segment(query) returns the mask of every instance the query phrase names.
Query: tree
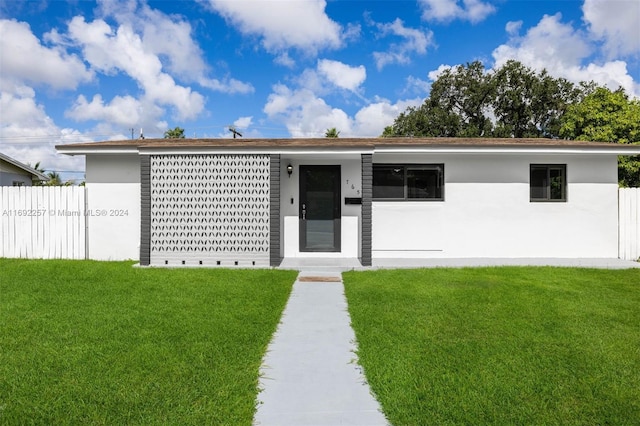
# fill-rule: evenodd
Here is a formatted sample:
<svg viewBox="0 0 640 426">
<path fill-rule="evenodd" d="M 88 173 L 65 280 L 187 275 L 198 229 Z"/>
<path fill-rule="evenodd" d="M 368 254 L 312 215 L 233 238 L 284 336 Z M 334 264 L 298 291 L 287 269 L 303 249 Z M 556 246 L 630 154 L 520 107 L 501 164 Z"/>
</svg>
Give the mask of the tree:
<svg viewBox="0 0 640 426">
<path fill-rule="evenodd" d="M 458 135 L 461 124 L 458 116 L 450 113 L 437 106 L 435 102 L 431 102 L 427 101 L 418 107 L 410 107 L 404 112 L 397 117 L 392 125 L 385 128 L 382 137 L 389 137 L 404 136 L 413 137 L 454 137 Z"/>
<path fill-rule="evenodd" d="M 179 127 L 175 127 L 174 129 L 170 129 L 164 132 L 164 138 L 171 139 L 176 139 L 185 138 L 184 129 Z"/>
<path fill-rule="evenodd" d="M 579 98 L 583 92 L 565 79 L 553 79 L 546 71 L 537 73 L 517 61 L 509 61 L 496 70 L 487 72 L 481 62 L 478 61 L 446 70 L 432 83 L 430 97 L 419 107 L 411 107 L 397 117 L 393 125 L 385 129 L 383 136 L 452 137 L 557 137 L 559 129 L 559 119 L 569 104 Z"/>
<path fill-rule="evenodd" d="M 46 174 L 49 178 L 49 180 L 44 184 L 47 186 L 71 186 L 73 182 L 69 181 L 63 182 L 59 173 L 54 171 L 51 171 Z"/>
<path fill-rule="evenodd" d="M 582 91 L 566 79 L 556 79 L 552 77 L 544 70 L 536 74 L 533 70 L 516 61 L 510 60 L 495 72 L 494 77 L 496 90 L 492 105 L 496 119 L 494 136 L 503 137 L 557 137 L 559 133 L 559 121 L 568 105 L 578 99 Z"/>
<path fill-rule="evenodd" d="M 340 133 L 340 131 L 338 131 L 335 127 L 333 128 L 327 129 L 325 133 L 325 138 L 338 138 Z"/>
<path fill-rule="evenodd" d="M 430 96 L 420 107 L 410 107 L 396 118 L 393 125 L 385 129 L 383 136 L 387 137 L 400 136 L 423 137 L 475 137 L 488 136 L 492 130 L 492 125 L 488 114 L 495 91 L 494 82 L 489 74 L 485 72 L 484 66 L 479 60 L 472 63 L 445 70 L 432 84 Z"/>
<path fill-rule="evenodd" d="M 570 106 L 561 119 L 560 136 L 570 139 L 628 144 L 633 143 L 640 143 L 640 100 L 630 100 L 622 88 L 612 92 L 613 91 L 603 87 L 598 87 L 580 101 Z M 619 158 L 619 182 L 621 186 L 627 186 L 640 187 L 640 156 Z"/>
<path fill-rule="evenodd" d="M 436 123 L 449 133 L 450 125 L 457 122 L 455 127 L 457 131 L 455 136 L 468 137 L 477 137 L 488 136 L 491 131 L 491 123 L 487 113 L 495 91 L 494 82 L 490 74 L 486 73 L 484 66 L 479 60 L 465 66 L 461 65 L 444 71 L 432 84 L 429 102 L 429 110 L 438 116 Z"/>
<path fill-rule="evenodd" d="M 46 172 L 46 170 L 42 167 L 40 162 L 37 162 L 33 168 L 37 171 L 45 175 L 49 178 L 47 181 L 38 181 L 40 180 L 34 182 L 34 186 L 71 186 L 75 183 L 71 180 L 63 182 L 59 173 L 55 171 Z"/>
<path fill-rule="evenodd" d="M 41 167 L 41 163 L 39 162 L 37 162 L 33 168 L 37 171 L 45 175 L 46 175 L 46 170 Z M 34 186 L 44 186 L 46 183 L 46 181 L 36 180 L 34 180 L 33 183 Z"/>
</svg>

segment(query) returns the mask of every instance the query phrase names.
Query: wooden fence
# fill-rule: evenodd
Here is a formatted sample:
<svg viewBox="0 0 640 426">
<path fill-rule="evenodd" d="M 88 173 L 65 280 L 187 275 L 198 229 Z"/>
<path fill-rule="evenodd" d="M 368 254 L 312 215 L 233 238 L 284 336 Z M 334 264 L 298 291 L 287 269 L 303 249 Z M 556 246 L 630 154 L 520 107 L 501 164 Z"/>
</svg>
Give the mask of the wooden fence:
<svg viewBox="0 0 640 426">
<path fill-rule="evenodd" d="M 627 260 L 638 260 L 640 257 L 640 188 L 621 188 L 619 191 L 619 258 Z"/>
<path fill-rule="evenodd" d="M 86 242 L 85 187 L 0 187 L 0 257 L 13 258 L 45 258 L 85 259 L 86 255 Z"/>
</svg>

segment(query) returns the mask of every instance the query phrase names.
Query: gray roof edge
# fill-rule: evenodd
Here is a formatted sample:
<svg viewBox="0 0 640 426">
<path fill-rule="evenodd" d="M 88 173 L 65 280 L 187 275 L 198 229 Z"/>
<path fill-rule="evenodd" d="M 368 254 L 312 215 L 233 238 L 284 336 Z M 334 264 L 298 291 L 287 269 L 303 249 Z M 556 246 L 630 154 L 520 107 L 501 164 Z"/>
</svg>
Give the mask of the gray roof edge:
<svg viewBox="0 0 640 426">
<path fill-rule="evenodd" d="M 346 145 L 332 144 L 278 144 L 279 139 L 273 139 L 274 145 L 213 144 L 185 143 L 182 139 L 180 144 L 169 143 L 165 145 L 155 142 L 163 140 L 147 140 L 143 142 L 135 140 L 75 144 L 55 146 L 58 152 L 69 155 L 104 154 L 147 154 L 153 152 L 163 153 L 184 151 L 189 152 L 235 151 L 240 152 L 250 151 L 275 153 L 315 151 L 353 152 L 358 151 L 365 153 L 379 153 L 396 151 L 411 152 L 441 152 L 448 151 L 452 153 L 472 152 L 501 153 L 529 152 L 548 153 L 577 153 L 623 155 L 640 155 L 640 144 L 625 144 L 576 141 L 551 143 L 544 139 L 527 139 L 520 143 L 506 139 L 479 140 L 479 143 L 452 143 L 456 138 L 430 138 L 429 143 L 412 142 L 399 140 L 392 142 L 387 141 L 383 138 L 362 138 L 360 139 L 346 139 Z M 259 139 L 264 142 L 270 139 Z M 354 143 L 362 140 L 362 144 Z"/>
<path fill-rule="evenodd" d="M 4 154 L 0 153 L 0 159 L 1 159 L 29 173 L 37 178 L 37 180 L 48 181 L 49 177 L 33 168 L 14 159 Z"/>
</svg>

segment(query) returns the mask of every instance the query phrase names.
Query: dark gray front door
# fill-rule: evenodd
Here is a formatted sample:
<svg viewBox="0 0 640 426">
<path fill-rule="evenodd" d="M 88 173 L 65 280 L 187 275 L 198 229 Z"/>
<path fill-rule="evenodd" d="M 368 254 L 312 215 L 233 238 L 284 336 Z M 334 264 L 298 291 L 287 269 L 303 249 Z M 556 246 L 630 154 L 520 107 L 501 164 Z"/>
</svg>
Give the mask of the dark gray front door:
<svg viewBox="0 0 640 426">
<path fill-rule="evenodd" d="M 340 252 L 341 222 L 340 165 L 300 165 L 300 209 L 299 213 L 300 225 L 300 252 Z"/>
</svg>

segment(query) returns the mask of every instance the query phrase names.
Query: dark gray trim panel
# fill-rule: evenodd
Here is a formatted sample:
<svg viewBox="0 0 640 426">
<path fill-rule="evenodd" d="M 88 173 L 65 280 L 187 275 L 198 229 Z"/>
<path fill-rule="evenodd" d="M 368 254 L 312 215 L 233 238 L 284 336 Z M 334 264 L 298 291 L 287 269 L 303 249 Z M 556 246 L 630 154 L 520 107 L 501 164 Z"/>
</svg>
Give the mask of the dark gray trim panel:
<svg viewBox="0 0 640 426">
<path fill-rule="evenodd" d="M 270 157 L 270 266 L 276 267 L 280 265 L 282 258 L 280 254 L 280 192 L 281 164 L 280 155 L 272 154 Z"/>
<path fill-rule="evenodd" d="M 372 154 L 361 154 L 362 168 L 362 206 L 361 210 L 362 222 L 361 261 L 363 266 L 372 266 L 372 201 L 373 189 L 372 184 L 373 180 L 372 165 Z"/>
<path fill-rule="evenodd" d="M 140 158 L 141 182 L 141 206 L 140 261 L 140 265 L 147 266 L 150 264 L 150 244 L 151 212 L 151 188 L 150 181 L 151 163 L 149 155 L 142 155 Z"/>
</svg>

